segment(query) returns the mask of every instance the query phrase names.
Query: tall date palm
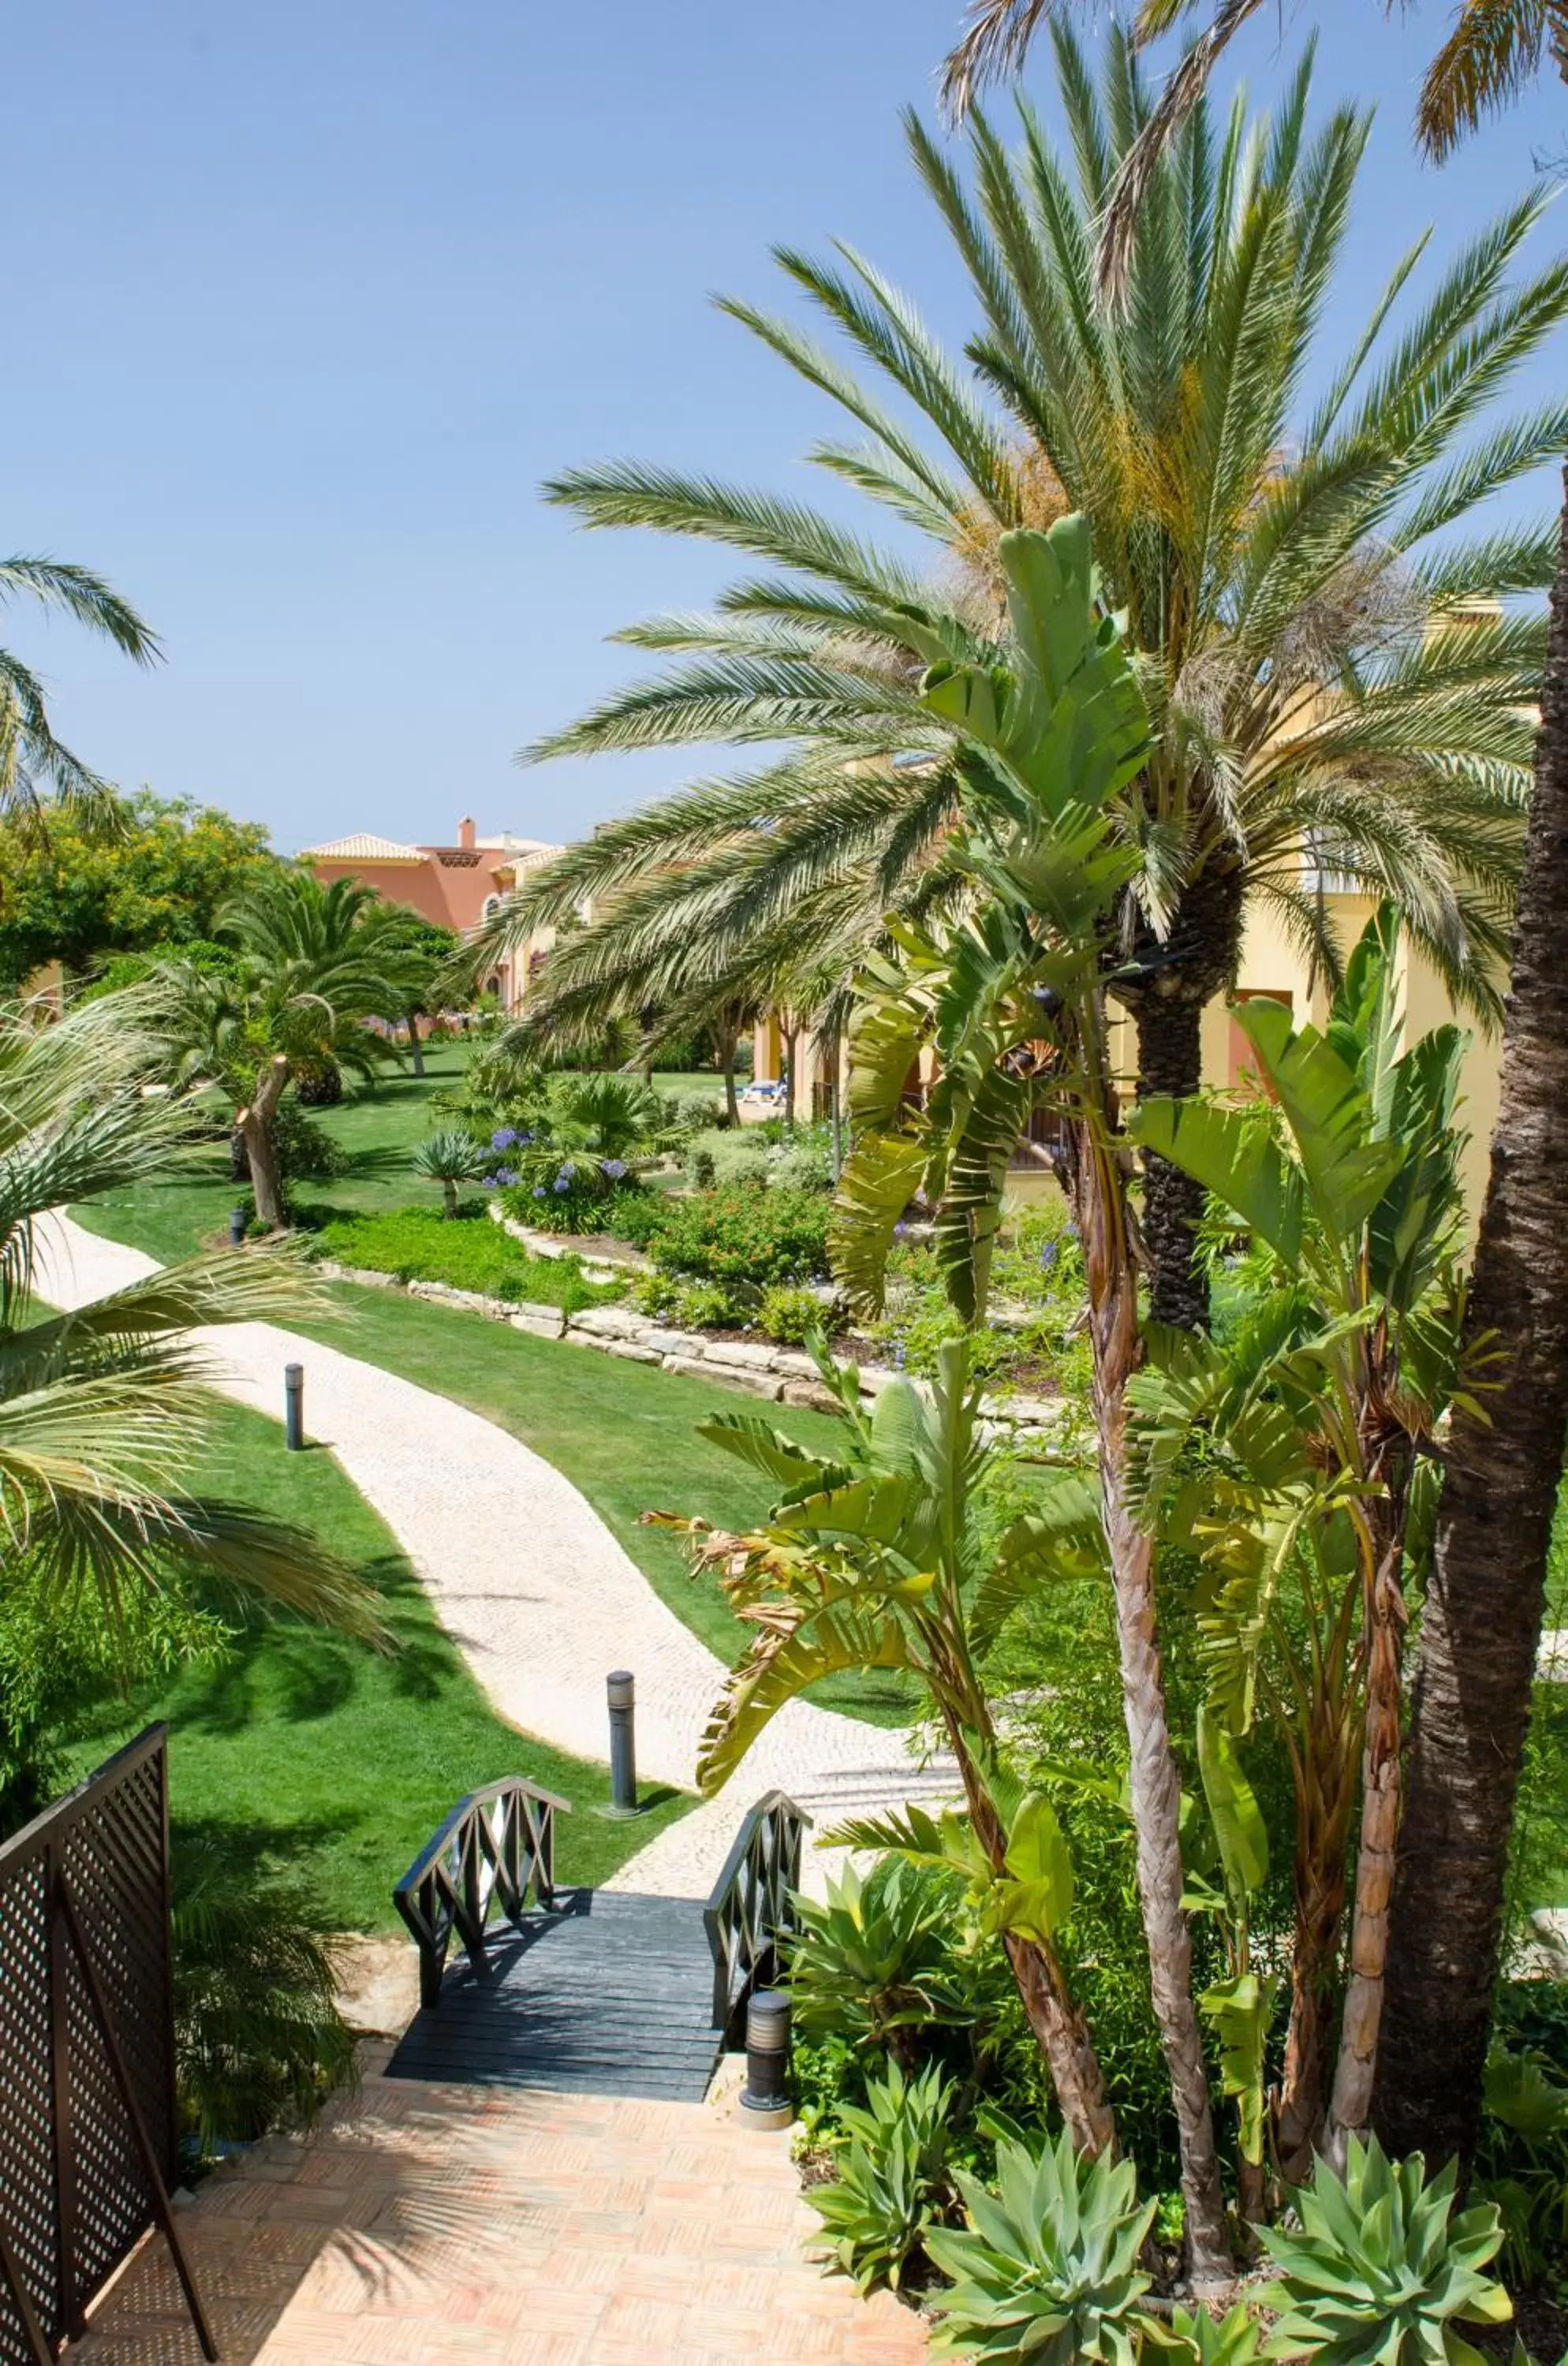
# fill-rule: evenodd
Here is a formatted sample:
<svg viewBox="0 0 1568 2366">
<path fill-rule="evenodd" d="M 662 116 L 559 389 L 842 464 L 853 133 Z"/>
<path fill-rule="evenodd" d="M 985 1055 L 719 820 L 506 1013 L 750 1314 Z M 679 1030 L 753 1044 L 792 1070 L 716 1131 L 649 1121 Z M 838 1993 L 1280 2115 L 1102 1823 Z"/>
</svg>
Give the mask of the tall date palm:
<svg viewBox="0 0 1568 2366">
<path fill-rule="evenodd" d="M 1151 170 L 1119 308 L 1101 300 L 1093 268 L 1097 221 L 1152 109 L 1127 39 L 1111 31 L 1100 88 L 1069 30 L 1053 28 L 1070 157 L 1024 111 L 1017 152 L 976 117 L 964 172 L 911 118 L 912 158 L 967 271 L 978 318 L 962 364 L 942 351 L 908 299 L 851 249 L 826 262 L 780 249 L 786 279 L 837 334 L 847 355 L 745 301 L 724 308 L 829 400 L 853 433 L 818 445 L 814 461 L 924 540 L 924 554 L 899 559 L 810 507 L 636 462 L 574 470 L 547 490 L 591 526 L 644 526 L 716 542 L 763 564 L 720 593 L 714 614 L 655 616 L 623 637 L 676 660 L 528 751 L 535 757 L 711 740 L 773 747 L 762 765 L 703 782 L 604 829 L 536 876 L 494 927 L 505 941 L 593 898 L 594 922 L 558 952 L 555 990 L 604 989 L 674 951 L 721 976 L 750 938 L 819 903 L 848 941 L 939 881 L 960 783 L 950 738 L 919 704 L 900 622 L 944 607 L 970 628 L 996 615 L 999 535 L 1081 511 L 1141 670 L 1157 733 L 1148 763 L 1122 799 L 1122 828 L 1140 857 L 1122 898 L 1120 997 L 1137 1020 L 1141 1087 L 1184 1097 L 1199 1084 L 1201 1010 L 1235 971 L 1247 907 L 1268 904 L 1326 968 L 1337 963 L 1316 883 L 1328 871 L 1399 898 L 1414 932 L 1460 997 L 1492 1011 L 1518 857 L 1543 625 L 1498 603 L 1546 588 L 1553 557 L 1545 527 L 1463 533 L 1475 507 L 1568 438 L 1568 403 L 1497 417 L 1497 396 L 1568 310 L 1568 267 L 1517 271 L 1545 197 L 1528 196 L 1486 227 L 1415 304 L 1420 245 L 1404 258 L 1332 372 L 1319 366 L 1323 313 L 1343 257 L 1370 118 L 1348 108 L 1311 126 L 1309 56 L 1272 120 L 1195 107 Z M 1197 1189 L 1153 1159 L 1145 1216 L 1159 1317 L 1192 1324 L 1206 1303 L 1191 1245 Z M 1311 364 L 1328 389 L 1309 412 L 1299 390 Z"/>
</svg>

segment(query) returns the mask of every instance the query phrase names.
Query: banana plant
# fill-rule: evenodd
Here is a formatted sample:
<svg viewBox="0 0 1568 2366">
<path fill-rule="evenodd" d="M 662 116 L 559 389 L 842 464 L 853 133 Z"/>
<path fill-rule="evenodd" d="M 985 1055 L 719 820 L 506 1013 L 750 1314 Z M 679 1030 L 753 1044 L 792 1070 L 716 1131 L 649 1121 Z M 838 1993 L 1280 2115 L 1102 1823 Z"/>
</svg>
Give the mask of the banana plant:
<svg viewBox="0 0 1568 2366">
<path fill-rule="evenodd" d="M 1071 1872 L 1059 1826 L 1044 1799 L 1017 1797 L 999 1763 L 989 1703 L 976 1667 L 980 1648 L 1034 1587 L 1077 1569 L 1071 1548 L 1094 1513 L 1072 1482 L 987 1547 L 985 1508 L 998 1463 L 980 1429 L 965 1337 L 943 1343 L 933 1384 L 895 1379 L 863 1416 L 856 1374 L 818 1358 L 845 1411 L 840 1459 L 817 1456 L 757 1416 L 724 1414 L 701 1424 L 699 1435 L 772 1479 L 779 1492 L 765 1525 L 739 1536 L 667 1513 L 649 1515 L 689 1534 L 753 1637 L 714 1708 L 699 1751 L 698 1777 L 705 1792 L 718 1789 L 776 1711 L 822 1676 L 848 1670 L 900 1668 L 919 1679 L 959 1766 L 965 1807 L 931 1819 L 912 1808 L 886 1829 L 850 1825 L 833 1838 L 863 1846 L 900 1845 L 908 1855 L 957 1871 L 970 1887 L 983 1929 L 998 1934 L 1074 2140 L 1087 2152 L 1115 2151 L 1114 2122 L 1089 2032 L 1072 1996 L 1056 1942 L 1071 1904 Z"/>
<path fill-rule="evenodd" d="M 1048 1104 L 1065 1121 L 1066 1179 L 1085 1255 L 1102 1526 L 1115 1594 L 1140 1901 L 1151 1960 L 1151 1984 L 1179 2125 L 1188 2236 L 1193 2272 L 1205 2279 L 1229 2273 L 1230 2255 L 1182 1896 L 1179 1774 L 1168 1731 L 1156 1614 L 1154 1541 L 1134 1515 L 1124 1484 L 1126 1385 L 1141 1358 L 1135 1247 L 1107 1040 L 1105 993 L 1121 976 L 1114 920 L 1120 894 L 1141 862 L 1122 824 L 1120 793 L 1148 763 L 1154 748 L 1146 708 L 1116 621 L 1099 603 L 1087 524 L 1075 514 L 1043 533 L 1010 532 L 998 544 L 1007 609 L 1003 641 L 935 656 L 921 683 L 921 702 L 953 735 L 961 818 L 946 860 L 971 892 L 955 918 L 923 929 L 890 924 L 896 956 L 869 963 L 857 986 L 849 1099 L 856 1146 L 840 1179 L 830 1242 L 836 1270 L 863 1311 L 878 1306 L 894 1226 L 917 1191 L 933 1207 L 934 1241 L 951 1303 L 970 1324 L 983 1318 L 1009 1162 L 1033 1108 Z M 935 1077 L 923 1108 L 910 1106 L 907 1082 L 925 1050 L 935 1053 Z"/>
<path fill-rule="evenodd" d="M 1146 1100 L 1128 1121 L 1133 1137 L 1197 1177 L 1267 1256 L 1274 1285 L 1227 1345 L 1152 1335 L 1150 1368 L 1134 1383 L 1134 1483 L 1144 1519 L 1198 1545 L 1216 1583 L 1205 1622 L 1213 1700 L 1234 1736 L 1249 1730 L 1259 1688 L 1280 1687 L 1298 1794 L 1298 1911 L 1316 1925 L 1299 1953 L 1292 2024 L 1322 1996 L 1339 1932 L 1342 1895 L 1303 1896 L 1328 1865 L 1347 1812 L 1348 1744 L 1359 1738 L 1361 1810 L 1350 1959 L 1330 2114 L 1336 2131 L 1363 2129 L 1370 2114 L 1399 1798 L 1401 1672 L 1407 1548 L 1421 1525 L 1438 1420 L 1451 1403 L 1472 1403 L 1482 1373 L 1459 1368 L 1460 1133 L 1453 1121 L 1464 1036 L 1447 1025 L 1404 1047 L 1396 987 L 1399 918 L 1385 905 L 1362 934 L 1323 1032 L 1266 1001 L 1237 1008 L 1277 1121 L 1212 1101 Z M 1315 2135 L 1322 2098 L 1307 2084 L 1293 2099 L 1291 2174 Z M 1307 1617 L 1294 1630 L 1281 1606 L 1285 1587 L 1297 1587 Z"/>
</svg>

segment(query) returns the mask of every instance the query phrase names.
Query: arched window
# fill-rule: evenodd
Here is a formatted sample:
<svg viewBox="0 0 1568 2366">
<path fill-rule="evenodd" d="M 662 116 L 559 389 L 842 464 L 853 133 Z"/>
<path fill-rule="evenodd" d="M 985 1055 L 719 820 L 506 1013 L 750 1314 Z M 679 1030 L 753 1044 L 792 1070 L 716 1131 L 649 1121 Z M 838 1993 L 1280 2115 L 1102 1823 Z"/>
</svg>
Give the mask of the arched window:
<svg viewBox="0 0 1568 2366">
<path fill-rule="evenodd" d="M 484 899 L 481 917 L 487 922 L 493 918 L 501 910 L 502 900 L 499 895 L 491 894 Z"/>
</svg>

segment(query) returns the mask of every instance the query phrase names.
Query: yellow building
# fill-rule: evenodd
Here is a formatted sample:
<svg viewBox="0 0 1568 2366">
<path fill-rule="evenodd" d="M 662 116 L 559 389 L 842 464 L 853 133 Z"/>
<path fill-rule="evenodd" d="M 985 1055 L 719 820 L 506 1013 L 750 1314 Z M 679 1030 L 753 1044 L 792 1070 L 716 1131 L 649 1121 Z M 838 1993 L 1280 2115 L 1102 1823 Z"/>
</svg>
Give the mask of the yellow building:
<svg viewBox="0 0 1568 2366">
<path fill-rule="evenodd" d="M 1247 913 L 1235 994 L 1215 997 L 1204 1013 L 1202 1035 L 1204 1082 L 1224 1089 L 1245 1084 L 1251 1058 L 1247 1039 L 1232 1016 L 1229 1003 L 1263 996 L 1287 1005 L 1298 1022 L 1325 1023 L 1332 995 L 1324 982 L 1309 986 L 1306 960 L 1269 907 L 1254 904 Z M 1460 1122 L 1469 1134 L 1461 1168 L 1472 1224 L 1479 1215 L 1498 1101 L 1500 1037 L 1455 1009 L 1430 963 L 1403 931 L 1400 941 L 1398 997 L 1407 1042 L 1456 1018 L 1471 1036 L 1463 1067 Z M 795 1112 L 803 1120 L 824 1116 L 830 1107 L 834 1064 L 809 1049 L 809 1028 L 801 1029 L 795 1043 Z M 1343 952 L 1348 955 L 1376 907 L 1375 899 L 1360 893 L 1331 891 L 1325 896 L 1330 927 Z M 769 1015 L 755 1031 L 754 1076 L 773 1082 L 783 1076 L 786 1055 L 785 1034 L 777 1015 Z M 1111 1026 L 1112 1058 L 1130 1084 L 1135 1068 L 1132 1021 L 1122 1016 Z M 1021 1187 L 1038 1165 L 1024 1157 L 1017 1169 Z M 764 1116 L 767 1108 L 759 1102 L 744 1114 Z"/>
</svg>

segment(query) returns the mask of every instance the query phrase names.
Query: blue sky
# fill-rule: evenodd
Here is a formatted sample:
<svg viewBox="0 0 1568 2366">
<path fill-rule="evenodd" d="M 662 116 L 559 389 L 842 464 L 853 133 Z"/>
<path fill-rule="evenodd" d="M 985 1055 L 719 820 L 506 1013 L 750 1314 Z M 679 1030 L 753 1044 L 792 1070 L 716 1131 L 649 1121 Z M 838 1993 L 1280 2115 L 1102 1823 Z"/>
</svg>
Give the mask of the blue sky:
<svg viewBox="0 0 1568 2366">
<path fill-rule="evenodd" d="M 282 0 L 245 12 L 197 0 L 55 0 L 8 20 L 3 107 L 14 260 L 6 544 L 96 565 L 135 600 L 164 637 L 168 661 L 144 674 L 62 626 L 14 616 L 6 635 L 48 677 L 62 736 L 111 777 L 213 801 L 266 822 L 285 850 L 356 828 L 441 839 L 470 811 L 482 827 L 567 839 L 701 767 L 680 753 L 516 770 L 513 751 L 638 669 L 605 635 L 652 607 L 701 604 L 726 570 L 718 557 L 654 537 L 582 534 L 536 498 L 539 479 L 568 465 L 628 453 L 809 492 L 800 457 L 822 422 L 822 405 L 705 300 L 716 287 L 772 299 L 769 243 L 847 238 L 893 273 L 955 343 L 969 322 L 961 282 L 901 153 L 898 107 L 926 103 L 959 0 L 797 0 L 779 10 L 691 0 L 550 9 L 511 0 Z M 1413 162 L 1406 137 L 1417 61 L 1447 19 L 1430 6 L 1385 18 L 1379 0 L 1324 0 L 1317 94 L 1378 101 L 1351 257 L 1323 350 L 1337 349 L 1395 254 L 1430 220 L 1440 254 L 1568 144 L 1562 93 L 1551 82 L 1440 175 Z M 1240 44 L 1248 87 L 1263 98 L 1314 18 L 1264 17 Z M 1559 344 L 1520 392 L 1548 394 L 1565 363 Z"/>
</svg>

